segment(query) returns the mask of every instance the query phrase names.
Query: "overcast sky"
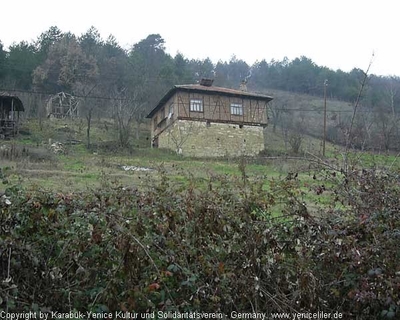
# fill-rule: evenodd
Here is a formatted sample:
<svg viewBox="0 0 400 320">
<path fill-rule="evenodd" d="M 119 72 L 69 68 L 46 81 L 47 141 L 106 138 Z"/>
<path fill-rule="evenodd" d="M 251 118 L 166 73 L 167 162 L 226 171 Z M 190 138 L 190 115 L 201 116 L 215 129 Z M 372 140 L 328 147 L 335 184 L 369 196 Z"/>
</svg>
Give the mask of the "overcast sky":
<svg viewBox="0 0 400 320">
<path fill-rule="evenodd" d="M 7 48 L 12 42 L 29 41 L 34 40 L 51 26 L 56 26 L 65 32 L 69 31 L 79 36 L 93 26 L 97 28 L 104 39 L 113 34 L 121 46 L 127 49 L 150 34 L 158 33 L 165 39 L 167 52 L 174 56 L 178 51 L 188 58 L 202 59 L 209 57 L 214 62 L 220 60 L 229 61 L 233 54 L 251 64 L 258 60 L 282 60 L 285 56 L 291 59 L 305 55 L 319 65 L 328 67 L 335 70 L 349 71 L 355 67 L 366 70 L 374 52 L 374 57 L 370 72 L 379 75 L 400 75 L 400 61 L 399 22 L 400 2 L 396 0 L 250 0 L 194 0 L 114 0 L 110 1 L 96 0 L 3 0 L 0 5 L 1 13 L 0 39 Z"/>
</svg>

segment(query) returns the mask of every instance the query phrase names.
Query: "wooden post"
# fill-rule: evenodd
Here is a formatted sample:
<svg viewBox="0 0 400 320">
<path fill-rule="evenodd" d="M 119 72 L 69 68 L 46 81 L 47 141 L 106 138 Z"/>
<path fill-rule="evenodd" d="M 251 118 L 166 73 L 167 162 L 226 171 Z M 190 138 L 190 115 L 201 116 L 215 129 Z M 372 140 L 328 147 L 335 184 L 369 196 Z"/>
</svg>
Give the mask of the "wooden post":
<svg viewBox="0 0 400 320">
<path fill-rule="evenodd" d="M 323 155 L 325 158 L 325 153 L 326 135 L 326 117 L 327 111 L 326 98 L 326 92 L 327 84 L 328 80 L 325 80 L 324 83 L 324 125 L 323 142 Z"/>
<path fill-rule="evenodd" d="M 14 98 L 11 98 L 11 119 L 13 122 L 14 118 Z"/>
<path fill-rule="evenodd" d="M 12 131 L 12 135 L 15 136 L 16 134 L 16 129 L 14 119 L 14 98 L 12 98 L 11 101 L 11 119 Z"/>
</svg>

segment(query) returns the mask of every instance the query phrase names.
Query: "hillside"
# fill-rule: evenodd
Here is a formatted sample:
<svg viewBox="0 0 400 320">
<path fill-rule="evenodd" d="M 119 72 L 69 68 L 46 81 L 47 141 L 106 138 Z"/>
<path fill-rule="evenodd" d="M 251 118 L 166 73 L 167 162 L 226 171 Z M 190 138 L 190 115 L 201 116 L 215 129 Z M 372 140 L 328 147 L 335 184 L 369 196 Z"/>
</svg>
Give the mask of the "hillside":
<svg viewBox="0 0 400 320">
<path fill-rule="evenodd" d="M 395 111 L 391 113 L 379 108 L 377 109 L 371 108 L 365 105 L 361 96 L 355 114 L 353 114 L 356 102 L 352 103 L 336 100 L 327 96 L 326 105 L 327 110 L 326 125 L 326 140 L 338 146 L 345 146 L 348 134 L 351 130 L 351 137 L 349 141 L 349 147 L 358 150 L 367 150 L 380 153 L 395 152 L 400 150 L 400 145 L 398 124 L 399 120 Z M 276 132 L 281 131 L 282 136 L 292 133 L 305 137 L 312 137 L 321 140 L 323 139 L 324 125 L 324 110 L 325 100 L 321 97 L 276 90 L 268 90 L 267 92 L 275 97 L 270 107 L 269 113 L 270 117 L 270 126 Z M 354 115 L 353 124 L 351 122 Z"/>
</svg>

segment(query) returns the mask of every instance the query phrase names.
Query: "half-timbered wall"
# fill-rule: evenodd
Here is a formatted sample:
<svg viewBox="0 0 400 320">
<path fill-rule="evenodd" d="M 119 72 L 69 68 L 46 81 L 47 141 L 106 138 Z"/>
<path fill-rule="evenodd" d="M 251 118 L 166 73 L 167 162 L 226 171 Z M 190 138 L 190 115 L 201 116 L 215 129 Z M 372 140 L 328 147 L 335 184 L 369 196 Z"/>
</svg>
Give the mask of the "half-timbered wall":
<svg viewBox="0 0 400 320">
<path fill-rule="evenodd" d="M 264 101 L 239 97 L 227 96 L 216 94 L 209 94 L 190 92 L 178 91 L 176 95 L 176 104 L 178 108 L 178 115 L 180 119 L 195 119 L 229 123 L 234 123 L 252 125 L 267 125 L 267 114 L 266 116 L 267 103 Z M 203 104 L 203 112 L 190 111 L 190 100 L 192 99 L 201 100 Z M 243 109 L 243 115 L 236 115 L 231 113 L 231 104 L 241 105 Z"/>
<path fill-rule="evenodd" d="M 167 101 L 161 109 L 157 111 L 157 112 L 152 118 L 151 124 L 151 128 L 152 136 L 156 136 L 162 132 L 168 126 L 173 123 L 173 121 L 177 118 L 178 110 L 177 106 L 176 105 L 176 95 L 174 95 Z"/>
</svg>

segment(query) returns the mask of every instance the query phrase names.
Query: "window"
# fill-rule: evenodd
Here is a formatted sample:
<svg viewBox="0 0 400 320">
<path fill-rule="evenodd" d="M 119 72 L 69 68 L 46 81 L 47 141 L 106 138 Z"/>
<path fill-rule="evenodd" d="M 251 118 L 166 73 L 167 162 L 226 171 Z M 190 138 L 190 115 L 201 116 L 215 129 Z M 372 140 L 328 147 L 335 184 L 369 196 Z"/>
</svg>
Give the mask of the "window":
<svg viewBox="0 0 400 320">
<path fill-rule="evenodd" d="M 238 115 L 242 116 L 243 114 L 243 108 L 242 104 L 234 103 L 232 103 L 231 106 L 231 114 L 234 115 Z"/>
<path fill-rule="evenodd" d="M 203 101 L 199 99 L 191 99 L 190 102 L 190 111 L 197 112 L 203 112 Z"/>
<path fill-rule="evenodd" d="M 165 117 L 165 108 L 162 108 L 160 112 L 161 118 L 162 121 Z"/>
<path fill-rule="evenodd" d="M 171 119 L 174 112 L 174 105 L 172 102 L 169 107 L 168 119 Z"/>
</svg>

